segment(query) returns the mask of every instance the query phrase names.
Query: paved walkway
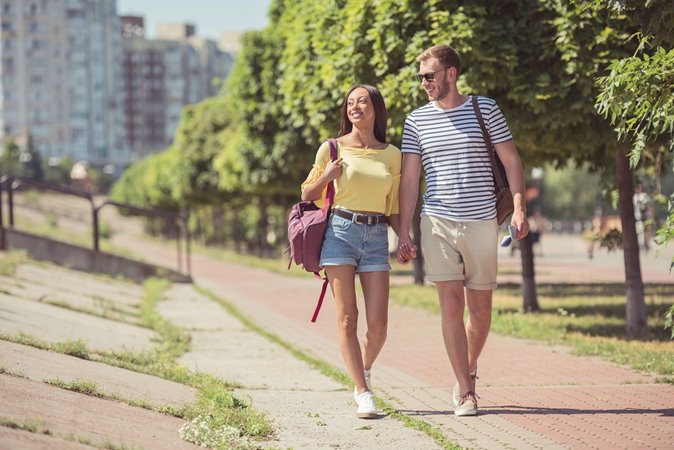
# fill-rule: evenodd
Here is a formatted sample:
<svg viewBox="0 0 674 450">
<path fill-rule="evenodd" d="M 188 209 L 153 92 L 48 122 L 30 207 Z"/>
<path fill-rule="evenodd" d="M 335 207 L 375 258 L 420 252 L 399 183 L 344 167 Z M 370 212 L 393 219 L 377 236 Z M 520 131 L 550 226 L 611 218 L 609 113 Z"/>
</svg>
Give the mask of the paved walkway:
<svg viewBox="0 0 674 450">
<path fill-rule="evenodd" d="M 454 381 L 442 342 L 438 317 L 424 311 L 391 305 L 389 338 L 374 369 L 373 380 L 375 394 L 380 395 L 406 414 L 423 419 L 437 427 L 447 437 L 468 448 L 547 448 L 673 448 L 671 437 L 674 433 L 674 386 L 655 383 L 652 374 L 641 373 L 594 358 L 573 356 L 566 348 L 549 346 L 492 334 L 481 359 L 479 387 L 481 415 L 476 418 L 457 418 L 452 414 L 451 389 Z M 201 255 L 193 255 L 193 270 L 196 283 L 232 303 L 260 326 L 307 352 L 338 367 L 343 367 L 337 344 L 334 307 L 329 295 L 317 323 L 312 325 L 309 320 L 318 289 L 316 280 L 272 274 L 266 271 L 216 261 Z M 141 250 L 147 259 L 158 263 L 173 260 L 172 250 L 163 246 L 131 240 L 136 251 Z M 668 282 L 666 268 L 659 272 L 655 263 L 651 280 L 650 269 L 645 270 L 644 281 Z M 574 262 L 576 269 L 571 274 L 604 273 L 620 273 L 614 266 L 594 272 Z M 549 245 L 543 260 L 553 253 Z M 565 281 L 583 281 L 568 275 Z M 553 274 L 556 266 L 559 262 L 549 264 Z M 368 422 L 375 430 L 378 422 Z M 613 253 L 608 258 L 621 257 Z"/>
</svg>

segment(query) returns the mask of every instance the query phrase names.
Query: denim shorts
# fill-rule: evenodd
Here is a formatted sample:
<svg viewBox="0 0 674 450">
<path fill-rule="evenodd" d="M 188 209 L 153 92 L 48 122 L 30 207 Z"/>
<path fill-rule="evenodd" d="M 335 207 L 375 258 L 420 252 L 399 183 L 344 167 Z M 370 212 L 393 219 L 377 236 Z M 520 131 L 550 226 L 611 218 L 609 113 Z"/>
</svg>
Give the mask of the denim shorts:
<svg viewBox="0 0 674 450">
<path fill-rule="evenodd" d="M 369 272 L 390 271 L 388 248 L 388 225 L 384 223 L 373 225 L 367 225 L 355 223 L 351 220 L 333 215 L 330 216 L 322 248 L 320 262 L 321 266 L 351 265 L 356 267 L 356 272 Z"/>
</svg>

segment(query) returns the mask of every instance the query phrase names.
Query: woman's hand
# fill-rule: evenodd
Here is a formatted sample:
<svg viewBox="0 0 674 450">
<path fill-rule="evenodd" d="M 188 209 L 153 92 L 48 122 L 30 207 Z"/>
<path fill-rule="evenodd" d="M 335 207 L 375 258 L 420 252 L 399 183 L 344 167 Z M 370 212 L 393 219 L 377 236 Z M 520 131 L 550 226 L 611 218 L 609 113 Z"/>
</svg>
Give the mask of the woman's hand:
<svg viewBox="0 0 674 450">
<path fill-rule="evenodd" d="M 404 264 L 408 262 L 408 261 L 417 257 L 417 249 L 412 241 L 409 236 L 400 236 L 399 243 L 397 253 L 397 258 L 400 263 Z"/>
<path fill-rule="evenodd" d="M 343 169 L 343 159 L 341 157 L 333 161 L 329 161 L 324 171 L 324 181 L 328 182 L 332 181 L 341 176 Z"/>
</svg>

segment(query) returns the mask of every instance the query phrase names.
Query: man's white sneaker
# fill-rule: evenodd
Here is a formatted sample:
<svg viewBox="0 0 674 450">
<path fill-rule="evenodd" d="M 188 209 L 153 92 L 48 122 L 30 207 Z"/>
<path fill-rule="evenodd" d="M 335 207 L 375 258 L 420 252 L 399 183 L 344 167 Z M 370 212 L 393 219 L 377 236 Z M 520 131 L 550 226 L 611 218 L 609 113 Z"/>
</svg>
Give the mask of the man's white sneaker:
<svg viewBox="0 0 674 450">
<path fill-rule="evenodd" d="M 460 387 L 458 381 L 454 386 L 453 390 L 452 395 L 453 402 L 455 407 L 460 405 L 461 397 L 461 392 Z M 475 370 L 474 372 L 470 373 L 471 383 L 472 381 L 471 388 L 474 393 L 476 389 L 476 381 L 478 378 Z"/>
<path fill-rule="evenodd" d="M 469 392 L 462 396 L 461 396 L 459 405 L 455 408 L 454 413 L 457 416 L 476 416 L 478 412 L 477 395 L 473 392 Z"/>
<path fill-rule="evenodd" d="M 376 409 L 373 396 L 371 392 L 366 391 L 357 395 L 356 401 L 358 405 L 357 410 L 357 417 L 364 419 L 373 419 L 378 417 L 379 415 Z"/>
</svg>

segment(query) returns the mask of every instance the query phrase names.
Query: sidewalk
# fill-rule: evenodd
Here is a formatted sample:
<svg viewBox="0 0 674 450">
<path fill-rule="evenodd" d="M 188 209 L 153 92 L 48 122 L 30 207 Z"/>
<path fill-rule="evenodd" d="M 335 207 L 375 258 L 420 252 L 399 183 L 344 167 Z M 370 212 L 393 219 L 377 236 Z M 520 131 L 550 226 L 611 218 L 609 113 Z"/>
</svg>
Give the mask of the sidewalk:
<svg viewBox="0 0 674 450">
<path fill-rule="evenodd" d="M 672 448 L 671 437 L 674 433 L 674 386 L 654 383 L 654 377 L 593 358 L 570 355 L 566 348 L 549 346 L 491 334 L 481 359 L 479 387 L 481 415 L 476 418 L 457 418 L 452 414 L 451 391 L 454 381 L 442 341 L 438 317 L 424 311 L 391 305 L 388 341 L 373 371 L 374 391 L 406 414 L 423 419 L 438 428 L 447 437 L 466 447 L 490 449 L 507 448 Z M 257 324 L 301 349 L 339 368 L 343 367 L 337 344 L 334 307 L 329 294 L 316 324 L 310 324 L 309 319 L 319 287 L 315 280 L 277 275 L 267 271 L 218 262 L 201 255 L 194 255 L 192 267 L 196 283 L 235 305 Z M 602 281 L 619 282 L 619 260 L 611 266 L 596 264 L 602 270 L 589 270 L 593 261 L 581 265 L 578 261 L 560 265 L 559 261 L 550 264 L 550 273 L 560 275 L 559 266 L 568 268 L 567 282 L 582 275 L 610 273 L 614 277 Z M 134 248 L 156 263 L 172 259 L 172 251 L 159 245 L 134 242 Z M 659 279 L 667 283 L 667 268 L 659 272 L 654 262 L 652 279 L 650 269 L 645 271 L 644 281 Z M 552 238 L 545 255 L 539 262 L 553 254 Z M 375 431 L 379 423 L 375 421 L 366 423 Z M 561 242 L 561 248 L 568 248 L 568 243 Z M 614 254 L 607 258 L 620 258 Z"/>
</svg>

